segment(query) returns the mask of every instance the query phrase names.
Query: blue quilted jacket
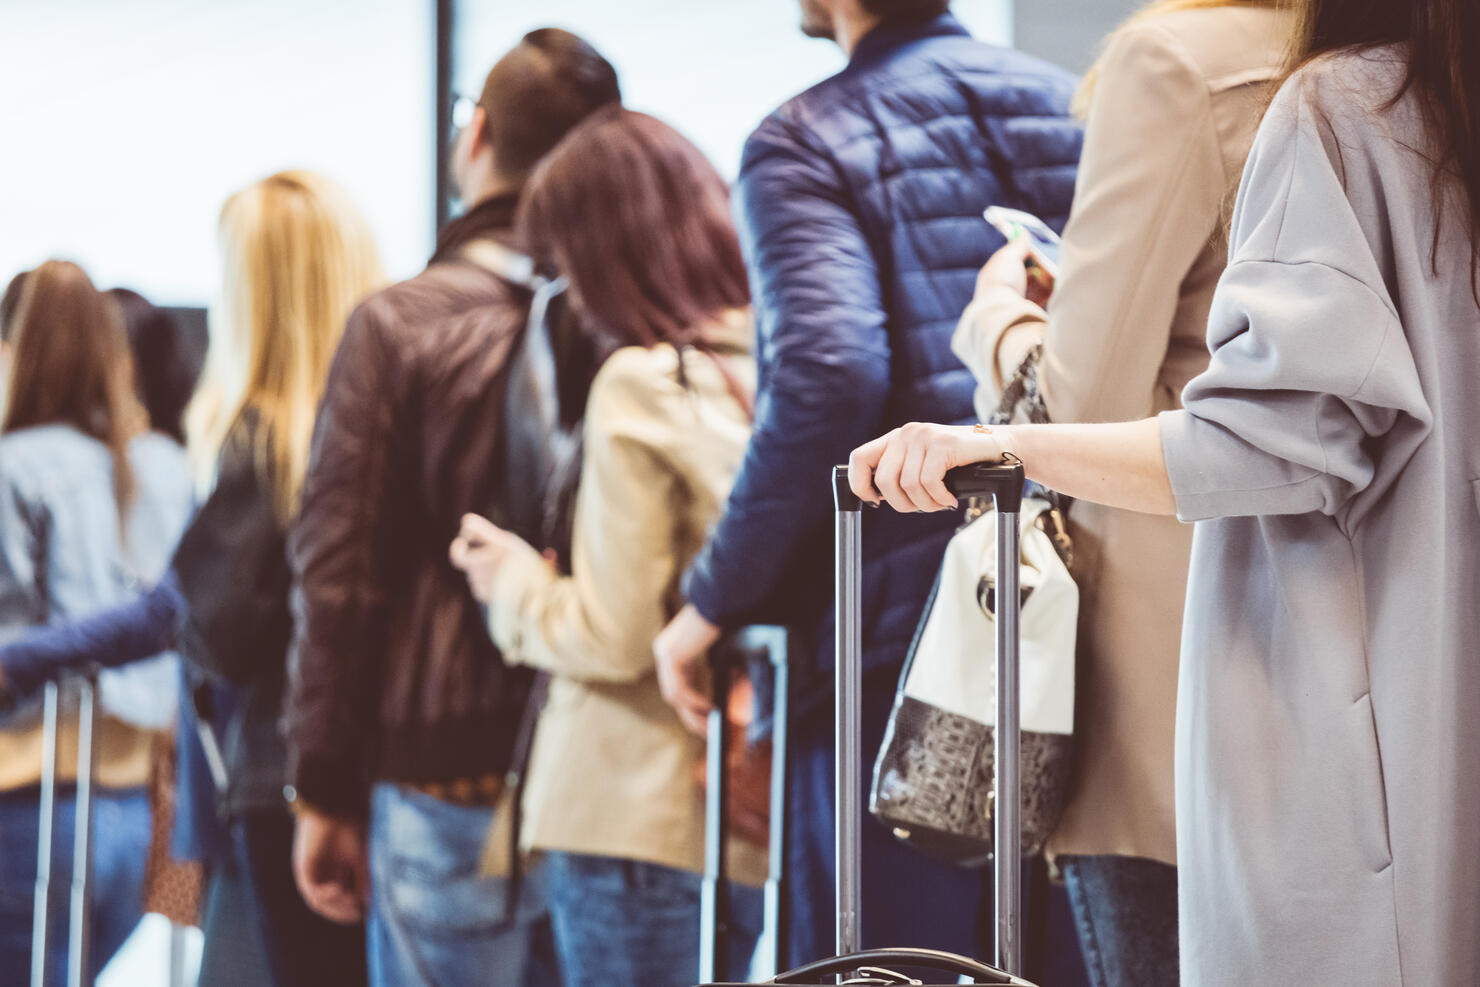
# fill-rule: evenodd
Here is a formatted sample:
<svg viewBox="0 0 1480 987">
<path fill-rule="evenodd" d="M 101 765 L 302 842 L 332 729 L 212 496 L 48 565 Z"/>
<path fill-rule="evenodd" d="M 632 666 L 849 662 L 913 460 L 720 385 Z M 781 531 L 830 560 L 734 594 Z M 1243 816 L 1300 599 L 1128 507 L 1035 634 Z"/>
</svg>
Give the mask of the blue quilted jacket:
<svg viewBox="0 0 1480 987">
<path fill-rule="evenodd" d="M 1004 241 L 981 217 L 994 203 L 1031 211 L 1059 229 L 1069 214 L 1082 135 L 1068 111 L 1075 78 L 1023 53 L 976 42 L 952 16 L 932 20 L 884 24 L 863 37 L 845 70 L 788 102 L 760 124 L 745 146 L 735 202 L 755 300 L 760 374 L 754 434 L 724 516 L 688 575 L 686 593 L 702 614 L 723 627 L 765 621 L 815 629 L 819 669 L 832 666 L 831 467 L 861 443 L 905 421 L 970 422 L 974 380 L 949 349 L 950 335 L 972 295 L 978 269 Z M 866 668 L 899 667 L 955 521 L 951 517 L 865 512 L 864 653 Z"/>
</svg>

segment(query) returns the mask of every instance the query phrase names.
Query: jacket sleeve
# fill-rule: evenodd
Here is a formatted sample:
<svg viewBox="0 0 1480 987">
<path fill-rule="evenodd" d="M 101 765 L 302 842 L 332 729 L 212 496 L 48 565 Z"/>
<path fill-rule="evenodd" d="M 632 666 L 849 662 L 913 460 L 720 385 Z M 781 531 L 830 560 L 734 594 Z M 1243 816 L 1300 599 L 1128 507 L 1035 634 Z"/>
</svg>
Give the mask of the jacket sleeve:
<svg viewBox="0 0 1480 987">
<path fill-rule="evenodd" d="M 118 667 L 170 650 L 174 643 L 176 622 L 184 603 L 171 571 L 154 588 L 129 603 L 68 624 L 38 628 L 0 648 L 0 664 L 7 687 L 19 694 L 29 693 L 63 673 L 97 667 Z"/>
<path fill-rule="evenodd" d="M 294 633 L 285 719 L 290 752 L 289 779 L 302 799 L 328 812 L 361 817 L 366 811 L 378 693 L 374 689 L 384 657 L 381 619 L 386 576 L 384 547 L 394 411 L 388 357 L 374 297 L 352 314 L 333 361 L 320 407 L 299 512 L 289 538 Z"/>
<path fill-rule="evenodd" d="M 827 469 L 879 430 L 889 384 L 890 348 L 879 270 L 848 193 L 829 155 L 800 128 L 775 115 L 762 124 L 748 141 L 736 190 L 738 223 L 749 269 L 758 334 L 759 381 L 753 435 L 723 517 L 691 569 L 685 587 L 688 598 L 707 619 L 724 627 L 755 620 L 782 621 L 783 580 L 826 525 L 831 508 L 825 485 Z"/>
<path fill-rule="evenodd" d="M 1106 51 L 1089 118 L 1075 202 L 1065 234 L 1062 274 L 1047 313 L 1008 290 L 981 292 L 964 314 L 952 346 L 980 381 L 977 408 L 994 408 L 1005 382 L 1033 340 L 1045 342 L 1038 378 L 1050 418 L 1064 422 L 1130 421 L 1178 405 L 1176 392 L 1158 384 L 1185 278 L 1218 229 L 1225 194 L 1234 177 L 1226 172 L 1207 82 L 1178 40 L 1158 25 L 1145 25 L 1120 32 Z"/>
<path fill-rule="evenodd" d="M 583 470 L 575 507 L 571 576 L 563 577 L 533 549 L 523 544 L 500 566 L 488 615 L 493 640 L 508 661 L 538 667 L 570 679 L 611 682 L 634 681 L 653 673 L 652 642 L 669 616 L 681 565 L 674 507 L 679 502 L 680 480 L 669 459 L 687 409 L 687 397 L 676 380 L 652 374 L 649 363 L 625 362 L 621 352 L 608 363 L 593 388 L 586 418 Z"/>
<path fill-rule="evenodd" d="M 1339 162 L 1360 157 L 1373 137 L 1362 133 L 1370 124 L 1358 118 L 1332 125 L 1342 106 L 1310 106 L 1298 76 L 1271 106 L 1246 169 L 1233 226 L 1234 260 L 1218 286 L 1209 323 L 1210 368 L 1186 386 L 1183 411 L 1164 412 L 1160 418 L 1163 449 L 1179 515 L 1183 520 L 1321 512 L 1352 524 L 1357 497 L 1373 503 L 1383 492 L 1373 489 L 1378 451 L 1386 460 L 1412 453 L 1434 421 L 1403 324 L 1385 282 L 1371 241 L 1349 198 Z M 1355 102 L 1345 93 L 1337 102 Z"/>
</svg>

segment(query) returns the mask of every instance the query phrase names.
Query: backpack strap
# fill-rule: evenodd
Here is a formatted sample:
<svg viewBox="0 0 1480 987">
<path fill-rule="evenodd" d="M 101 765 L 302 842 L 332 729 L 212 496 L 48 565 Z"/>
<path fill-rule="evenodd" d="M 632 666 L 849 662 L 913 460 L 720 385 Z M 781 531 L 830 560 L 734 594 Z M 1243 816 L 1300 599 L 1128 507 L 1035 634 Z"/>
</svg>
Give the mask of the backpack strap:
<svg viewBox="0 0 1480 987">
<path fill-rule="evenodd" d="M 537 273 L 533 259 L 526 255 L 494 240 L 485 238 L 471 241 L 463 246 L 459 252 L 460 257 L 517 286 L 536 292 L 548 282 Z"/>
</svg>

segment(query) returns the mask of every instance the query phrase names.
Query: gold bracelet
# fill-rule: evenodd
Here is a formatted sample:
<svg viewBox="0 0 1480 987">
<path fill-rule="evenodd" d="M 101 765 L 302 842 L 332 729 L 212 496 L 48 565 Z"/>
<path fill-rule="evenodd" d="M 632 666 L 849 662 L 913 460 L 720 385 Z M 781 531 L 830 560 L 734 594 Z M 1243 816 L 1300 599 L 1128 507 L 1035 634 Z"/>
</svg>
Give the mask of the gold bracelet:
<svg viewBox="0 0 1480 987">
<path fill-rule="evenodd" d="M 1006 430 L 997 431 L 991 426 L 984 423 L 977 423 L 973 429 L 974 433 L 992 435 L 996 436 L 997 442 L 1003 453 L 1003 461 L 1020 461 L 1008 444 L 1006 440 L 1010 432 Z"/>
</svg>

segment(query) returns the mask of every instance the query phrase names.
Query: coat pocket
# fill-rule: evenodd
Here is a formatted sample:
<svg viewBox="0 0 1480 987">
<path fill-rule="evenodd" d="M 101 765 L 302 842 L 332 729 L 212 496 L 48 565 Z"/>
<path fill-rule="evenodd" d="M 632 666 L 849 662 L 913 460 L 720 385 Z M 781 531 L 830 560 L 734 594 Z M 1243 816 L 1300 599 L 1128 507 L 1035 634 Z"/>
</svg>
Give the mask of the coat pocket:
<svg viewBox="0 0 1480 987">
<path fill-rule="evenodd" d="M 1355 701 L 1347 711 L 1350 754 L 1348 761 L 1349 785 L 1353 800 L 1356 835 L 1369 867 L 1374 873 L 1381 872 L 1392 864 L 1392 855 L 1385 783 L 1371 696 L 1367 694 Z"/>
</svg>

